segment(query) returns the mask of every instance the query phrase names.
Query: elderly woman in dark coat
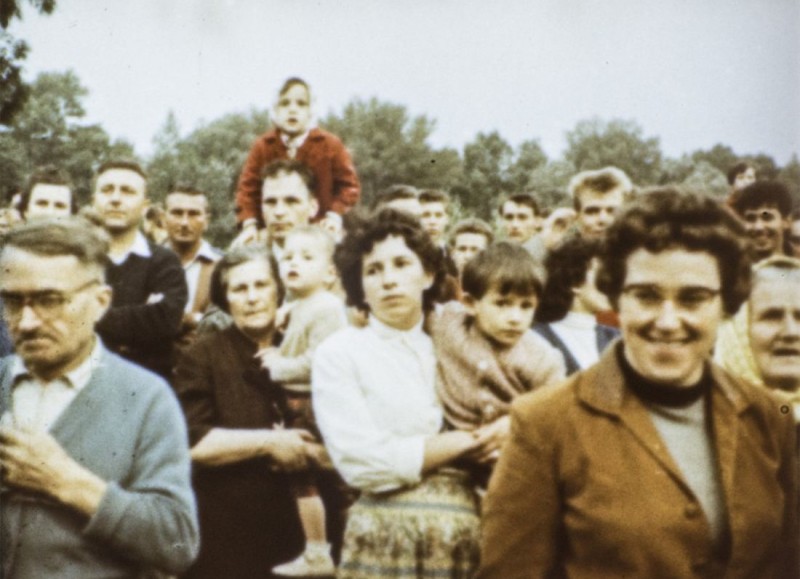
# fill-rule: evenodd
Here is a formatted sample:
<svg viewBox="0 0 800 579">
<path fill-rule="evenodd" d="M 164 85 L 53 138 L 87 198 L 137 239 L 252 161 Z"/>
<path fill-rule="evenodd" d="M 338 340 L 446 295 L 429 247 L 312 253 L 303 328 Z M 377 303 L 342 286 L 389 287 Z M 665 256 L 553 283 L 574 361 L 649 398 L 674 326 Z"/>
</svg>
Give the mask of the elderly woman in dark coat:
<svg viewBox="0 0 800 579">
<path fill-rule="evenodd" d="M 267 578 L 273 566 L 293 558 L 303 549 L 303 538 L 295 502 L 291 495 L 286 472 L 305 468 L 322 450 L 305 431 L 276 429 L 281 419 L 280 391 L 261 368 L 255 355 L 259 349 L 273 344 L 275 338 L 274 319 L 283 292 L 274 260 L 264 247 L 252 246 L 232 251 L 219 262 L 212 277 L 212 301 L 233 317 L 233 326 L 202 337 L 186 353 L 177 366 L 174 384 L 188 422 L 194 467 L 193 480 L 200 515 L 201 547 L 199 559 L 185 577 L 198 578 Z"/>
</svg>

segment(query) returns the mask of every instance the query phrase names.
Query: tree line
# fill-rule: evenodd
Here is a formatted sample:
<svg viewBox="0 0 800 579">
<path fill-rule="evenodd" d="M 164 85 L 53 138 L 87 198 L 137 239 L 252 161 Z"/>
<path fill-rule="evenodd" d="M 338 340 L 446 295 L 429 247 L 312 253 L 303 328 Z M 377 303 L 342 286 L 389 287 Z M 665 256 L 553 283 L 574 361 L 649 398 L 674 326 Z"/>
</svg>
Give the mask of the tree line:
<svg viewBox="0 0 800 579">
<path fill-rule="evenodd" d="M 561 158 L 549 158 L 535 137 L 513 148 L 498 132 L 479 133 L 461 149 L 433 147 L 429 142 L 436 121 L 424 115 L 411 116 L 405 106 L 371 98 L 351 100 L 341 111 L 332 111 L 318 121 L 320 126 L 340 136 L 351 152 L 363 187 L 363 203 L 369 203 L 377 193 L 391 184 L 406 183 L 422 188 L 447 189 L 461 212 L 490 218 L 499 197 L 513 192 L 532 191 L 546 208 L 571 204 L 565 190 L 570 177 L 579 171 L 614 165 L 624 170 L 639 187 L 674 184 L 724 197 L 728 190 L 725 172 L 740 159 L 754 163 L 759 179 L 778 179 L 786 183 L 800 203 L 800 163 L 796 154 L 785 166 L 780 166 L 767 154 L 739 154 L 723 143 L 673 158 L 662 153 L 658 137 L 646 135 L 634 120 L 594 118 L 580 121 L 566 133 L 567 147 Z M 0 190 L 6 199 L 22 188 L 28 175 L 38 166 L 52 163 L 69 171 L 81 202 L 89 199 L 92 174 L 100 163 L 110 158 L 137 158 L 131 143 L 113 138 L 99 125 L 86 123 L 83 101 L 88 92 L 73 71 L 42 73 L 27 87 L 25 101 L 0 130 Z M 247 112 L 227 114 L 183 133 L 171 111 L 154 138 L 154 150 L 149 157 L 136 159 L 148 169 L 151 197 L 158 202 L 175 183 L 190 183 L 208 193 L 214 218 L 209 238 L 224 246 L 234 233 L 233 196 L 238 176 L 253 141 L 269 127 L 268 108 L 254 108 Z"/>
</svg>

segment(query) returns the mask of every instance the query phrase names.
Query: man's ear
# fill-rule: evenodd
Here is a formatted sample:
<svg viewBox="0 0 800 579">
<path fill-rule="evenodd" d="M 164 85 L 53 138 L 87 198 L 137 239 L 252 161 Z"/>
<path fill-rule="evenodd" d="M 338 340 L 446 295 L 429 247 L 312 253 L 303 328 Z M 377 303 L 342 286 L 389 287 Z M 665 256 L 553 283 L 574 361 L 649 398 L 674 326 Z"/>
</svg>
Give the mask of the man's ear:
<svg viewBox="0 0 800 579">
<path fill-rule="evenodd" d="M 309 221 L 314 218 L 317 214 L 319 210 L 319 203 L 317 199 L 313 195 L 313 193 L 310 193 L 310 197 L 309 204 L 310 210 Z"/>
<path fill-rule="evenodd" d="M 467 293 L 463 293 L 461 298 L 461 302 L 467 312 L 471 315 L 475 315 L 475 305 L 476 301 L 474 297 Z"/>
<path fill-rule="evenodd" d="M 95 290 L 94 298 L 97 304 L 97 313 L 95 323 L 104 317 L 111 305 L 112 299 L 112 288 L 104 282 Z"/>
</svg>

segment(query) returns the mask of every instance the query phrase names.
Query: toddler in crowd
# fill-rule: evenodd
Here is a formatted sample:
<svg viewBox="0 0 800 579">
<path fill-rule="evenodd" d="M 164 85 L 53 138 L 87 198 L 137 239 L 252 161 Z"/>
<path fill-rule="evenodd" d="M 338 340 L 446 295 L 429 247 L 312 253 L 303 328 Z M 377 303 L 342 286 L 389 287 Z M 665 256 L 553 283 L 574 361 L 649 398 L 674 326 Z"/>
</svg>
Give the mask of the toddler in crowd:
<svg viewBox="0 0 800 579">
<path fill-rule="evenodd" d="M 279 264 L 281 280 L 293 297 L 288 324 L 280 347 L 266 349 L 258 352 L 264 367 L 269 369 L 271 379 L 281 384 L 286 396 L 285 428 L 304 428 L 319 437 L 311 407 L 310 381 L 312 356 L 317 346 L 330 335 L 347 324 L 343 301 L 328 291 L 337 278 L 333 263 L 334 241 L 328 232 L 317 226 L 304 226 L 291 231 L 287 236 Z M 313 476 L 306 473 L 296 475 L 293 487 L 306 540 L 306 549 L 296 560 L 276 567 L 273 571 L 276 575 L 293 576 L 330 575 L 335 571 L 325 530 L 325 510 Z"/>
<path fill-rule="evenodd" d="M 437 357 L 437 389 L 448 424 L 457 429 L 473 431 L 478 438 L 488 442 L 482 466 L 474 470 L 479 486 L 485 486 L 501 445 L 508 435 L 509 423 L 508 412 L 512 400 L 520 394 L 560 382 L 565 376 L 564 362 L 560 352 L 531 330 L 534 313 L 543 286 L 542 275 L 536 262 L 523 247 L 506 242 L 491 245 L 465 264 L 462 277 L 463 306 L 455 302 L 448 303 L 438 311 L 432 319 L 431 330 Z"/>
</svg>

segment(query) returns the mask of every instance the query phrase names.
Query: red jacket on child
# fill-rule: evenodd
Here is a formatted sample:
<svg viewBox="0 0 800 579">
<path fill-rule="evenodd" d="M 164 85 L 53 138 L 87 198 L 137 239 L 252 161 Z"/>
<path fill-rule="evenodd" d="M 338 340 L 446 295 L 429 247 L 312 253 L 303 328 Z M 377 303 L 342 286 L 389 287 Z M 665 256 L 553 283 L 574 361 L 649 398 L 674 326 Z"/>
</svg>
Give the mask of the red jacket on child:
<svg viewBox="0 0 800 579">
<path fill-rule="evenodd" d="M 319 211 L 315 219 L 321 218 L 328 210 L 343 214 L 358 202 L 360 195 L 360 184 L 350 155 L 339 138 L 332 134 L 314 127 L 309 133 L 302 145 L 298 148 L 295 159 L 307 165 L 315 175 L 318 184 L 314 193 L 319 204 Z M 251 149 L 240 176 L 236 193 L 236 217 L 239 224 L 248 219 L 254 218 L 261 222 L 261 189 L 262 185 L 261 172 L 270 162 L 289 158 L 287 149 L 277 129 L 272 129 L 258 138 Z"/>
</svg>

